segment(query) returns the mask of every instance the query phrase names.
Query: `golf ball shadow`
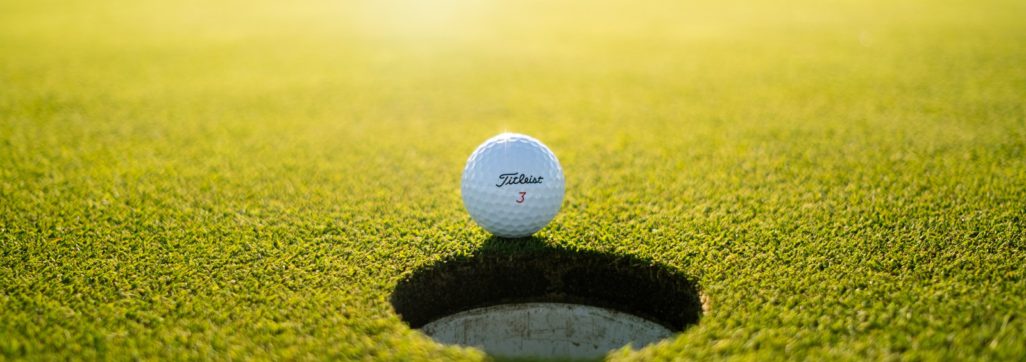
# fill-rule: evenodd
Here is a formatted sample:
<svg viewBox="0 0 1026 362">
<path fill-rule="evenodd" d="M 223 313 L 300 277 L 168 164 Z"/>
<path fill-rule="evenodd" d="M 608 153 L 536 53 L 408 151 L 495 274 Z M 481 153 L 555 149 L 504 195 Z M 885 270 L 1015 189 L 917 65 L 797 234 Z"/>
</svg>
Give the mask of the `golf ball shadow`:
<svg viewBox="0 0 1026 362">
<path fill-rule="evenodd" d="M 668 338 L 698 322 L 703 312 L 697 285 L 677 269 L 633 256 L 571 249 L 547 245 L 542 239 L 532 238 L 514 240 L 492 237 L 474 255 L 453 257 L 418 268 L 404 276 L 397 284 L 390 301 L 397 314 L 411 327 L 419 330 L 441 343 L 477 347 L 495 357 L 512 358 L 594 359 L 627 345 L 637 348 Z"/>
</svg>

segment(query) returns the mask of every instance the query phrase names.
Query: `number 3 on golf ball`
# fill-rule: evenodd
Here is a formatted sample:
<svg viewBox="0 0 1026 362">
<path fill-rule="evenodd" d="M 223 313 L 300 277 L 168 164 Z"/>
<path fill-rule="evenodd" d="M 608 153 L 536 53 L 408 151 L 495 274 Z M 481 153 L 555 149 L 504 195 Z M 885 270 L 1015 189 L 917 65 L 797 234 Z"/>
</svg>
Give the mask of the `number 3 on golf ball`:
<svg viewBox="0 0 1026 362">
<path fill-rule="evenodd" d="M 503 133 L 484 142 L 468 158 L 461 180 L 461 191 L 464 205 L 476 223 L 496 236 L 510 238 L 527 237 L 547 225 L 558 212 L 561 206 L 565 190 L 565 180 L 559 161 L 549 148 L 534 138 L 521 134 Z"/>
</svg>

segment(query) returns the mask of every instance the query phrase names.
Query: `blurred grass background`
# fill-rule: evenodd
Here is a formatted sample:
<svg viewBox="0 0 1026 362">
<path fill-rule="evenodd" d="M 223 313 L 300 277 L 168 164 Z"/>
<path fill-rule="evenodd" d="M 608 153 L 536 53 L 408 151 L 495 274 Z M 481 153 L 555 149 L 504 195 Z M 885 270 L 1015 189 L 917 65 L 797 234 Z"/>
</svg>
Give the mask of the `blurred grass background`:
<svg viewBox="0 0 1026 362">
<path fill-rule="evenodd" d="M 497 1 L 299 1 L 20 1 L 0 0 L 0 356 L 7 358 L 258 358 L 424 359 L 481 358 L 480 351 L 442 347 L 402 325 L 386 301 L 400 275 L 432 261 L 474 252 L 487 237 L 463 211 L 458 191 L 463 162 L 478 143 L 503 130 L 530 134 L 547 143 L 559 156 L 567 176 L 567 198 L 560 216 L 538 235 L 549 243 L 642 257 L 680 268 L 697 279 L 713 308 L 697 325 L 665 344 L 611 355 L 616 358 L 720 357 L 1017 359 L 1026 354 L 1026 283 L 1024 275 L 1026 199 L 1026 5 L 1020 1 Z"/>
</svg>

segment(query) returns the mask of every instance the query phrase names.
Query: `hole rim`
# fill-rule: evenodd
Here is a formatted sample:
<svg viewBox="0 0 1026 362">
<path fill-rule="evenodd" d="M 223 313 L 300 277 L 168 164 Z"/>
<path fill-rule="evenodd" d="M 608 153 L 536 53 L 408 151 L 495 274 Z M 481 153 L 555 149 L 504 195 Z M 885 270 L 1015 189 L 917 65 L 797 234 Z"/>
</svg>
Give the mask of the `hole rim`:
<svg viewBox="0 0 1026 362">
<path fill-rule="evenodd" d="M 698 323 L 705 312 L 702 293 L 694 280 L 679 269 L 638 256 L 569 248 L 548 243 L 537 237 L 510 239 L 491 237 L 473 254 L 450 257 L 415 268 L 401 277 L 395 286 L 389 300 L 394 312 L 411 328 L 418 329 L 437 319 L 478 308 L 517 303 L 556 303 L 579 304 L 627 313 L 661 325 L 677 334 Z"/>
</svg>

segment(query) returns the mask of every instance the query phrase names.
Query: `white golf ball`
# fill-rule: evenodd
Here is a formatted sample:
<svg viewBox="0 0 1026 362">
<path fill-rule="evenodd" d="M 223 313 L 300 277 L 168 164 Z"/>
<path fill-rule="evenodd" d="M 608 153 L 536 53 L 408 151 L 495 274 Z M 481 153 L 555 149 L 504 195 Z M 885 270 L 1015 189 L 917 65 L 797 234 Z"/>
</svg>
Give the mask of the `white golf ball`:
<svg viewBox="0 0 1026 362">
<path fill-rule="evenodd" d="M 559 162 L 551 150 L 539 141 L 526 135 L 511 133 L 503 133 L 484 142 L 468 158 L 461 180 L 461 191 L 464 205 L 476 223 L 496 236 L 510 238 L 526 237 L 546 226 L 560 210 L 565 190 L 565 179 Z"/>
</svg>

